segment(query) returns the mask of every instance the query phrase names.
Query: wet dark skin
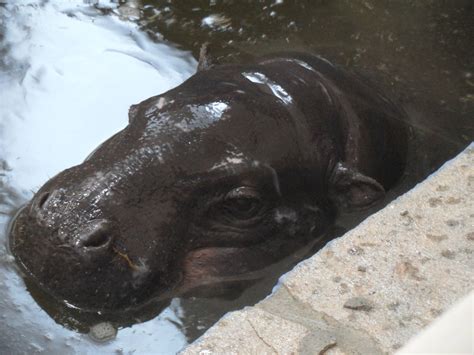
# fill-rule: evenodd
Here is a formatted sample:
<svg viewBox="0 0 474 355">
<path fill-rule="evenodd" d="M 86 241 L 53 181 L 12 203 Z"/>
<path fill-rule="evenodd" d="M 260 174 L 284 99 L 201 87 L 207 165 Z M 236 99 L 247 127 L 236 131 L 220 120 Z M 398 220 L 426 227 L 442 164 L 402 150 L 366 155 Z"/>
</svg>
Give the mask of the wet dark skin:
<svg viewBox="0 0 474 355">
<path fill-rule="evenodd" d="M 248 65 L 214 65 L 203 50 L 198 73 L 176 88 L 161 95 L 150 98 L 130 108 L 128 126 L 105 142 L 83 163 L 62 172 L 46 183 L 18 216 L 13 225 L 10 246 L 19 264 L 46 291 L 57 299 L 87 310 L 121 310 L 137 306 L 149 300 L 181 295 L 196 289 L 261 277 L 261 271 L 319 238 L 333 222 L 336 214 L 370 207 L 378 202 L 403 173 L 406 145 L 405 114 L 372 85 L 317 56 L 293 53 L 264 58 Z"/>
</svg>

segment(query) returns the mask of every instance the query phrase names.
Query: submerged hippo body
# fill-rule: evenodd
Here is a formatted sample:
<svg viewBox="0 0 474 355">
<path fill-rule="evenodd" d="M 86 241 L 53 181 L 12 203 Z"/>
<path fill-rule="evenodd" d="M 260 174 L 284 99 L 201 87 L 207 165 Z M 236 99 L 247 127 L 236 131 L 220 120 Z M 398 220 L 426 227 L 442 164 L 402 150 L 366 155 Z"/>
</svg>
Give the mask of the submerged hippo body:
<svg viewBox="0 0 474 355">
<path fill-rule="evenodd" d="M 135 306 L 153 298 L 180 294 L 201 286 L 254 277 L 255 272 L 287 256 L 321 235 L 340 211 L 369 207 L 381 199 L 403 171 L 405 139 L 404 113 L 372 87 L 354 76 L 318 57 L 306 54 L 289 54 L 260 61 L 250 65 L 222 65 L 200 71 L 180 86 L 161 95 L 150 98 L 130 108 L 128 126 L 105 142 L 83 163 L 62 172 L 46 183 L 18 216 L 12 228 L 10 247 L 21 266 L 46 290 L 60 300 L 84 309 L 116 310 Z"/>
</svg>

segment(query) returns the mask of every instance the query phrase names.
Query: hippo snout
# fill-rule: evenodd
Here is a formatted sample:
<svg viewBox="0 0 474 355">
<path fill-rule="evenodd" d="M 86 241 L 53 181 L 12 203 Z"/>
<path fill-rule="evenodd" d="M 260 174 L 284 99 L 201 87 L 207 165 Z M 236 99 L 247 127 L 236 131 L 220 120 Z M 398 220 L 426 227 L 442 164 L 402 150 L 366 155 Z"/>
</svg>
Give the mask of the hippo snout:
<svg viewBox="0 0 474 355">
<path fill-rule="evenodd" d="M 32 222 L 49 230 L 45 235 L 55 235 L 58 237 L 56 243 L 62 244 L 63 248 L 68 246 L 80 253 L 96 253 L 110 249 L 113 242 L 116 239 L 119 232 L 113 222 L 104 218 L 94 218 L 78 225 L 75 231 L 65 230 L 69 224 L 61 225 L 61 221 L 58 221 L 57 214 L 64 208 L 59 204 L 63 196 L 59 196 L 62 192 L 58 190 L 54 190 L 40 193 L 31 201 L 29 211 Z"/>
<path fill-rule="evenodd" d="M 136 276 L 136 272 L 128 263 L 133 263 L 132 258 L 122 249 L 116 241 L 120 238 L 119 229 L 113 221 L 104 218 L 94 219 L 78 224 L 74 231 L 66 229 L 69 224 L 63 220 L 61 224 L 53 218 L 49 220 L 46 216 L 53 213 L 45 203 L 41 201 L 45 197 L 41 195 L 36 198 L 18 214 L 11 228 L 10 247 L 25 272 L 44 289 L 60 301 L 65 301 L 69 304 L 87 309 L 106 308 L 104 304 L 110 303 L 114 309 L 122 304 L 129 304 L 140 297 L 135 294 L 134 284 L 143 280 Z M 110 291 L 111 285 L 123 291 L 112 296 Z M 77 282 L 90 285 L 78 291 L 76 286 Z M 147 276 L 145 272 L 139 275 L 142 278 Z"/>
<path fill-rule="evenodd" d="M 171 271 L 170 249 L 175 246 L 171 242 L 159 243 L 160 239 L 167 239 L 171 231 L 166 229 L 166 223 L 151 224 L 150 221 L 161 221 L 155 212 L 164 210 L 160 204 L 140 208 L 136 201 L 144 198 L 134 192 L 134 186 L 141 186 L 140 182 L 132 182 L 129 176 L 123 173 L 121 162 L 110 160 L 108 168 L 99 169 L 96 160 L 92 160 L 61 172 L 45 184 L 18 215 L 12 225 L 10 236 L 10 248 L 26 275 L 57 300 L 85 310 L 121 309 L 134 306 L 155 294 L 160 294 L 180 279 L 180 273 Z M 154 235 L 157 241 L 143 242 L 142 235 Z"/>
</svg>

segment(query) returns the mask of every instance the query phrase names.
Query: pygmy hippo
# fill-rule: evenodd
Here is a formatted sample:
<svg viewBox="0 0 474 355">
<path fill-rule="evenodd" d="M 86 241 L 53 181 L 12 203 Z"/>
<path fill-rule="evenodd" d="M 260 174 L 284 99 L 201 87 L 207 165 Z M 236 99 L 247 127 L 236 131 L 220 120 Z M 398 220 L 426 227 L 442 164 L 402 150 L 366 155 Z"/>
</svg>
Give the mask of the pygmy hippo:
<svg viewBox="0 0 474 355">
<path fill-rule="evenodd" d="M 43 288 L 57 299 L 87 310 L 121 310 L 137 306 L 151 299 L 182 294 L 198 287 L 257 277 L 259 271 L 287 256 L 321 235 L 333 221 L 337 213 L 367 208 L 377 203 L 402 174 L 405 162 L 406 131 L 404 127 L 405 113 L 368 82 L 313 54 L 290 53 L 260 59 L 251 64 L 212 65 L 208 60 L 202 60 L 198 72 L 179 86 L 163 94 L 148 99 L 130 108 L 128 126 L 103 143 L 81 164 L 63 171 L 46 183 L 17 217 L 11 230 L 10 247 L 19 264 Z"/>
</svg>

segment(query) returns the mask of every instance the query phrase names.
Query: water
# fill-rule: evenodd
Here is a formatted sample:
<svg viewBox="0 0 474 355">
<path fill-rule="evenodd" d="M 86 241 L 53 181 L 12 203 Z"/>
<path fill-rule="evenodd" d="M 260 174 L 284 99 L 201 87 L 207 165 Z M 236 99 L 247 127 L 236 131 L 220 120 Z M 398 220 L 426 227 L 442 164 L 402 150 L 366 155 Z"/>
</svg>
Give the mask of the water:
<svg viewBox="0 0 474 355">
<path fill-rule="evenodd" d="M 1 312 L 0 353 L 88 353 L 107 352 L 128 353 L 132 351 L 174 353 L 186 344 L 186 339 L 180 328 L 180 303 L 177 299 L 155 319 L 122 330 L 115 341 L 98 345 L 86 334 L 80 334 L 59 325 L 41 309 L 26 290 L 22 280 L 16 271 L 11 256 L 5 251 L 5 236 L 9 216 L 48 179 L 65 168 L 79 163 L 101 142 L 126 125 L 128 108 L 132 104 L 176 86 L 192 74 L 197 64 L 188 52 L 178 50 L 169 45 L 154 43 L 131 22 L 123 21 L 117 15 L 103 16 L 103 11 L 117 9 L 112 2 L 100 10 L 78 1 L 64 1 L 39 5 L 43 2 L 24 1 L 1 7 L 2 54 L 0 79 L 0 174 L 0 236 L 2 240 L 0 247 L 0 306 Z"/>
<path fill-rule="evenodd" d="M 404 179 L 391 193 L 388 200 L 413 185 L 473 140 L 474 35 L 473 6 L 470 1 L 394 1 L 352 0 L 274 1 L 218 0 L 185 2 L 173 1 L 121 1 L 121 7 L 110 1 L 59 0 L 55 1 L 23 0 L 0 3 L 0 314 L 0 353 L 98 353 L 174 353 L 201 334 L 227 310 L 254 303 L 270 291 L 276 276 L 247 290 L 236 300 L 199 299 L 176 299 L 156 318 L 121 329 L 115 340 L 99 344 L 89 337 L 57 324 L 35 301 L 26 289 L 4 242 L 8 223 L 14 213 L 48 179 L 63 169 L 79 163 L 101 142 L 126 125 L 128 106 L 176 86 L 192 74 L 197 64 L 193 58 L 204 41 L 210 41 L 215 56 L 222 62 L 246 61 L 255 56 L 277 51 L 296 50 L 313 51 L 337 63 L 345 65 L 374 79 L 408 110 L 417 139 L 411 146 L 411 164 Z M 338 234 L 364 217 L 358 215 L 339 222 Z M 293 263 L 302 256 L 294 256 Z"/>
<path fill-rule="evenodd" d="M 24 190 L 36 189 L 50 177 L 66 167 L 78 164 L 101 142 L 126 125 L 128 121 L 127 113 L 130 105 L 150 96 L 163 92 L 179 84 L 194 72 L 196 64 L 189 53 L 179 51 L 167 45 L 153 43 L 131 23 L 122 21 L 115 16 L 104 16 L 98 11 L 88 6 L 75 6 L 79 1 L 68 1 L 59 6 L 48 5 L 41 7 L 20 6 L 6 14 L 12 18 L 6 20 L 6 46 L 12 46 L 5 59 L 7 70 L 2 77 L 2 158 L 7 161 L 11 169 L 9 176 L 16 186 Z"/>
</svg>

